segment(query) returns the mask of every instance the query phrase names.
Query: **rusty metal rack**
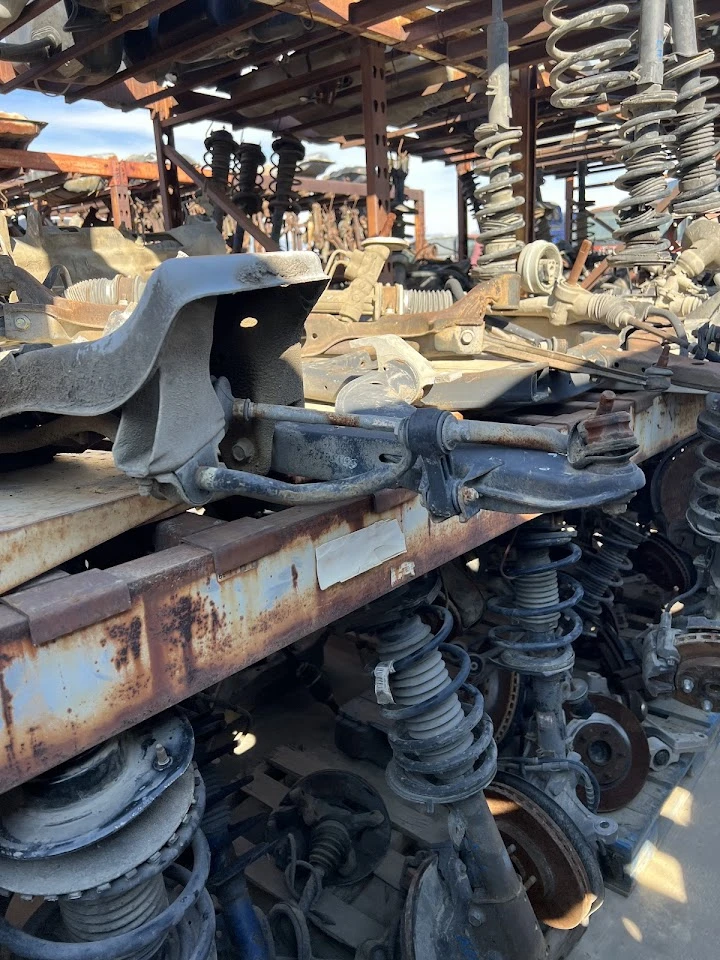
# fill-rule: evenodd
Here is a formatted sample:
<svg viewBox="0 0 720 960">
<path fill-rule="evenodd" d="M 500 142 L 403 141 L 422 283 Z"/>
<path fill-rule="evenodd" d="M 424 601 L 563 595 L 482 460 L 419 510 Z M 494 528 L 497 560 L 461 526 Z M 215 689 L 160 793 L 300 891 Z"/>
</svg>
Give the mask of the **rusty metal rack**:
<svg viewBox="0 0 720 960">
<path fill-rule="evenodd" d="M 463 172 L 474 159 L 474 129 L 485 116 L 485 29 L 491 21 L 490 6 L 467 1 L 432 9 L 417 1 L 384 3 L 377 0 L 262 0 L 223 28 L 206 26 L 178 44 L 125 67 L 101 83 L 62 85 L 43 79 L 49 72 L 177 5 L 181 0 L 155 0 L 17 75 L 10 64 L 0 64 L 0 93 L 42 82 L 46 90 L 64 95 L 69 102 L 90 98 L 125 110 L 143 105 L 152 111 L 157 151 L 162 158 L 160 178 L 165 228 L 177 226 L 181 214 L 178 170 L 194 176 L 174 147 L 174 129 L 194 120 L 223 122 L 237 128 L 253 126 L 317 142 L 332 141 L 367 145 L 369 233 L 381 234 L 389 210 L 388 151 L 398 146 L 421 159 L 439 159 Z M 538 140 L 536 153 L 526 159 L 525 184 L 537 182 L 538 171 L 569 178 L 594 172 L 612 159 L 612 147 L 589 139 L 578 111 L 558 111 L 551 106 L 545 44 L 551 28 L 542 18 L 542 0 L 515 0 L 506 4 L 505 15 L 509 28 L 511 69 L 520 71 L 512 108 L 517 125 Z M 307 28 L 303 37 L 260 44 L 245 55 L 194 71 L 191 79 L 163 87 L 137 80 L 201 49 L 217 38 L 245 32 L 281 13 L 301 17 Z M 46 0 L 34 0 L 15 23 L 0 33 L 0 39 L 48 7 Z M 717 5 L 705 0 L 698 6 L 704 28 L 720 20 Z M 251 234 L 257 228 L 236 205 L 223 198 L 224 208 Z M 534 189 L 527 188 L 525 217 L 526 240 L 532 240 Z M 605 39 L 609 31 L 599 28 L 585 38 L 588 42 Z"/>
</svg>

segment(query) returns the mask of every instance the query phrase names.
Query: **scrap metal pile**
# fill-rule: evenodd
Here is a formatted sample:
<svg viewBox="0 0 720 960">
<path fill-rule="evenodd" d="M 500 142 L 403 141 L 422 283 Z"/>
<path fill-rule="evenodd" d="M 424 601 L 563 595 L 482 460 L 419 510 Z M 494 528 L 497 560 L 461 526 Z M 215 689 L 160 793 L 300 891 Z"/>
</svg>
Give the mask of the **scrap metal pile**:
<svg viewBox="0 0 720 960">
<path fill-rule="evenodd" d="M 411 569 L 401 587 L 358 609 L 339 607 L 331 624 L 237 675 L 222 688 L 185 698 L 171 684 L 163 706 L 173 707 L 29 779 L 9 756 L 14 788 L 0 796 L 0 889 L 38 907 L 28 919 L 0 919 L 0 943 L 13 957 L 67 959 L 183 960 L 299 958 L 540 960 L 565 954 L 558 932 L 578 931 L 603 902 L 605 880 L 624 880 L 627 809 L 655 817 L 646 790 L 651 773 L 672 785 L 711 742 L 720 705 L 720 426 L 720 289 L 720 179 L 709 54 L 698 49 L 693 0 L 643 0 L 633 13 L 622 3 L 566 16 L 557 0 L 545 4 L 554 106 L 569 111 L 605 105 L 627 195 L 617 206 L 619 252 L 599 269 L 583 274 L 588 248 L 581 246 L 567 275 L 559 249 L 545 240 L 523 245 L 518 157 L 526 147 L 511 117 L 507 31 L 500 0 L 494 0 L 488 39 L 488 119 L 478 129 L 475 207 L 483 250 L 474 271 L 451 270 L 433 290 L 383 282 L 393 263 L 402 279 L 404 240 L 377 237 L 321 266 L 313 253 L 172 258 L 143 275 L 135 269 L 69 283 L 59 268 L 45 285 L 7 256 L 3 276 L 4 351 L 0 360 L 0 468 L 7 472 L 111 449 L 115 467 L 177 519 L 154 523 L 150 538 L 126 525 L 125 568 L 142 559 L 154 590 L 169 582 L 180 592 L 185 553 L 210 543 L 216 570 L 206 588 L 225 600 L 206 617 L 202 645 L 220 631 L 218 608 L 233 602 L 218 567 L 233 549 L 232 528 L 258 518 L 279 550 L 289 507 L 343 506 L 357 497 L 417 506 L 430 530 L 518 514 L 518 525 L 430 571 Z M 249 732 L 249 710 L 280 712 L 289 689 L 327 708 L 325 764 L 289 751 L 239 775 L 235 748 Z M 96 531 L 59 565 L 52 552 L 33 556 L 3 598 L 2 615 L 29 617 L 37 649 L 66 642 L 71 630 L 47 613 L 56 584 L 92 573 Z M 260 153 L 215 134 L 211 176 L 257 213 Z M 201 615 L 176 599 L 151 636 L 156 644 L 188 643 Z M 279 140 L 273 231 L 279 237 L 300 153 Z M 129 624 L 116 672 L 143 658 L 140 619 Z M 357 690 L 338 680 L 338 649 L 356 651 L 366 670 L 344 668 Z M 125 610 L 121 565 L 95 572 L 113 581 L 113 614 Z M 617 23 L 617 39 L 581 47 L 584 31 Z M 267 590 L 304 580 L 298 554 Z M 3 674 L 3 722 L 24 702 L 6 694 L 12 673 Z M 293 724 L 312 751 L 303 705 Z M 336 586 L 354 558 L 336 553 Z M 678 252 L 665 235 L 671 224 L 683 230 Z"/>
</svg>

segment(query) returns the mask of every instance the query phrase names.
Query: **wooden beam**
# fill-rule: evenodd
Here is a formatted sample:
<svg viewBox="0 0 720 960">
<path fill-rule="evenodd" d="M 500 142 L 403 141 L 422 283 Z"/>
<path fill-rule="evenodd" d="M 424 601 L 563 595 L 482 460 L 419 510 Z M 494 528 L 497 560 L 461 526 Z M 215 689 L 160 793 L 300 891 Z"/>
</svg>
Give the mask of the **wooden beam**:
<svg viewBox="0 0 720 960">
<path fill-rule="evenodd" d="M 163 149 L 164 156 L 180 170 L 184 171 L 191 180 L 209 197 L 212 202 L 234 220 L 237 224 L 254 238 L 267 252 L 275 252 L 280 250 L 279 244 L 276 243 L 265 233 L 235 204 L 226 196 L 216 189 L 208 179 L 171 146 L 164 144 Z"/>
</svg>

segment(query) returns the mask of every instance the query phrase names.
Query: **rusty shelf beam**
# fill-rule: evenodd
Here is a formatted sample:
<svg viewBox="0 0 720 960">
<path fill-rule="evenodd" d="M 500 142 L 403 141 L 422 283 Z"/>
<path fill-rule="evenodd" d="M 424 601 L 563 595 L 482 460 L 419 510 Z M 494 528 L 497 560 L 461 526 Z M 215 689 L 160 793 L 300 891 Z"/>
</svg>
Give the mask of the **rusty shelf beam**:
<svg viewBox="0 0 720 960">
<path fill-rule="evenodd" d="M 351 25 L 360 28 L 367 28 L 390 18 L 394 18 L 404 14 L 411 13 L 424 8 L 427 4 L 421 0 L 355 0 L 350 5 L 348 13 L 348 20 Z"/>
<path fill-rule="evenodd" d="M 197 120 L 206 120 L 219 113 L 252 105 L 276 96 L 281 96 L 294 91 L 296 92 L 309 86 L 334 80 L 357 68 L 358 59 L 351 58 L 346 62 L 316 69 L 298 77 L 290 77 L 253 90 L 243 91 L 228 99 L 219 100 L 214 104 L 189 110 L 168 118 L 162 124 L 164 129 Z"/>
<path fill-rule="evenodd" d="M 167 65 L 189 53 L 201 49 L 204 45 L 246 30 L 271 18 L 274 14 L 271 10 L 239 18 L 221 27 L 215 27 L 174 45 L 168 50 L 162 50 L 139 63 L 126 68 L 99 84 L 87 85 L 65 98 L 69 104 L 85 98 L 98 99 L 100 94 L 142 73 Z"/>
<path fill-rule="evenodd" d="M 369 236 L 380 236 L 383 232 L 390 207 L 390 191 L 387 138 L 387 98 L 384 48 L 378 43 L 362 38 L 360 44 L 362 87 L 362 110 L 367 182 L 367 227 Z"/>
<path fill-rule="evenodd" d="M 118 158 L 97 158 L 55 153 L 48 153 L 7 148 L 0 148 L 0 170 L 7 169 L 21 168 L 72 175 L 74 174 L 106 177 L 110 178 L 113 174 L 113 163 Z M 128 179 L 149 180 L 158 180 L 158 168 L 156 163 L 141 161 L 121 161 L 124 165 Z M 188 177 L 184 182 L 188 184 L 192 182 Z"/>
<path fill-rule="evenodd" d="M 90 32 L 81 40 L 49 57 L 46 61 L 35 65 L 26 71 L 18 74 L 11 80 L 0 86 L 0 93 L 8 93 L 21 86 L 31 83 L 72 60 L 77 59 L 91 52 L 101 45 L 119 36 L 128 30 L 138 27 L 151 18 L 176 6 L 184 0 L 152 0 L 148 4 L 120 19 Z"/>
<path fill-rule="evenodd" d="M 149 105 L 164 97 L 176 97 L 181 94 L 189 92 L 200 86 L 209 86 L 248 67 L 258 66 L 270 62 L 286 52 L 287 48 L 287 41 L 281 41 L 277 43 L 265 45 L 264 49 L 240 60 L 232 60 L 213 67 L 197 71 L 192 80 L 175 84 L 174 86 L 162 89 L 138 99 L 136 105 L 140 107 Z M 323 43 L 325 51 L 332 44 L 346 41 L 344 35 L 338 36 L 335 31 L 328 29 L 309 33 L 307 37 L 293 42 L 293 52 L 298 53 Z"/>
</svg>

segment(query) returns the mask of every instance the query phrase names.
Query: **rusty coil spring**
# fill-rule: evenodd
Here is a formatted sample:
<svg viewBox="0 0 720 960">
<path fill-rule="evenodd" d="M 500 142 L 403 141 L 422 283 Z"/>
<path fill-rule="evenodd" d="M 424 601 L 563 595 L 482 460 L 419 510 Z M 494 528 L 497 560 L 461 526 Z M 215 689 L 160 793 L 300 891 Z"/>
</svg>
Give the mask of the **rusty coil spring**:
<svg viewBox="0 0 720 960">
<path fill-rule="evenodd" d="M 720 140 L 716 139 L 715 122 L 720 115 L 720 104 L 708 104 L 706 95 L 719 84 L 716 76 L 700 77 L 700 71 L 715 62 L 713 50 L 706 50 L 686 60 L 682 60 L 666 72 L 666 79 L 677 84 L 677 105 L 675 134 L 677 145 L 677 168 L 679 195 L 673 207 L 674 213 L 679 216 L 703 214 L 720 210 L 720 176 L 717 169 L 716 157 L 720 149 Z"/>
<path fill-rule="evenodd" d="M 604 605 L 612 602 L 614 591 L 622 585 L 623 577 L 633 569 L 629 554 L 640 546 L 646 539 L 646 534 L 628 517 L 616 516 L 603 519 L 598 542 L 583 546 L 583 556 L 574 571 L 574 575 L 583 588 L 584 594 L 576 606 L 585 623 L 586 630 L 601 623 Z"/>
<path fill-rule="evenodd" d="M 557 8 L 564 5 L 565 0 L 546 0 L 542 17 L 553 29 L 546 42 L 546 51 L 556 63 L 550 74 L 550 82 L 555 91 L 551 97 L 552 105 L 560 109 L 586 108 L 609 102 L 610 95 L 633 84 L 635 79 L 631 70 L 618 68 L 633 46 L 628 35 L 584 46 L 574 51 L 560 48 L 560 44 L 566 39 L 575 36 L 578 42 L 585 31 L 607 28 L 623 22 L 631 10 L 625 3 L 606 4 L 580 13 L 568 20 L 555 14 Z"/>
<path fill-rule="evenodd" d="M 478 225 L 478 239 L 483 245 L 483 253 L 478 259 L 478 276 L 488 277 L 501 273 L 513 272 L 523 245 L 517 238 L 518 231 L 522 230 L 525 224 L 524 217 L 518 210 L 524 205 L 524 198 L 515 194 L 515 187 L 525 179 L 522 173 L 512 171 L 512 164 L 523 158 L 521 152 L 513 152 L 516 145 L 522 138 L 522 130 L 516 127 L 500 128 L 493 124 L 481 124 L 475 131 L 476 141 L 475 152 L 482 158 L 474 165 L 473 174 L 488 176 L 488 182 L 477 186 L 475 190 L 476 207 L 475 214 Z"/>
<path fill-rule="evenodd" d="M 694 475 L 690 501 L 686 516 L 691 528 L 701 536 L 715 543 L 720 543 L 720 394 L 714 393 L 706 396 L 706 409 L 698 416 L 697 427 L 703 440 L 696 452 L 701 465 Z"/>
<path fill-rule="evenodd" d="M 669 149 L 676 137 L 664 131 L 663 125 L 674 117 L 675 92 L 658 88 L 640 92 L 625 99 L 622 108 L 630 118 L 619 127 L 617 134 L 623 143 L 617 152 L 617 159 L 625 165 L 626 169 L 615 182 L 615 187 L 629 194 L 614 207 L 618 223 L 614 233 L 615 238 L 625 244 L 624 248 L 612 257 L 613 262 L 628 264 L 665 262 L 670 260 L 669 241 L 663 238 L 662 233 L 672 221 L 671 213 L 659 213 L 656 207 L 659 202 L 668 198 L 672 192 L 666 175 L 672 166 L 669 156 Z"/>
</svg>

